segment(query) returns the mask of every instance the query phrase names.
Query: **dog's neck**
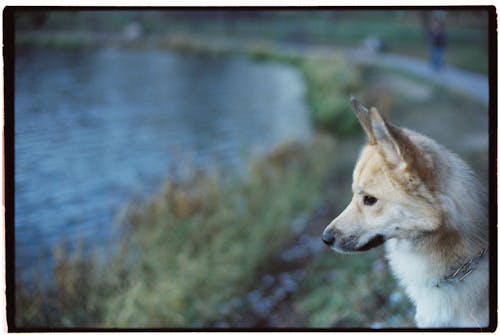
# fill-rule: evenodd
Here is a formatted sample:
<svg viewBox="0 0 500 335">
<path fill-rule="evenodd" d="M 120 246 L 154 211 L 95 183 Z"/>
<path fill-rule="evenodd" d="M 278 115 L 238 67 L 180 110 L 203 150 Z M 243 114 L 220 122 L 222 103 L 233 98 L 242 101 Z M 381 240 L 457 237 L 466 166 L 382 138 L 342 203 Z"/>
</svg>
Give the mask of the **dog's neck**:
<svg viewBox="0 0 500 335">
<path fill-rule="evenodd" d="M 422 259 L 427 261 L 423 262 L 432 266 L 434 275 L 432 281 L 427 284 L 437 287 L 457 283 L 465 280 L 475 269 L 480 262 L 486 259 L 485 255 L 487 254 L 488 246 L 487 240 L 475 238 L 469 235 L 461 234 L 448 222 L 445 222 L 439 230 L 431 232 L 418 234 L 413 238 L 400 245 L 405 250 L 412 253 Z M 448 220 L 451 218 L 446 217 L 442 220 Z"/>
<path fill-rule="evenodd" d="M 438 191 L 434 195 L 434 202 L 440 209 L 442 217 L 438 230 L 417 234 L 408 247 L 415 253 L 427 258 L 440 274 L 441 283 L 454 283 L 465 279 L 475 268 L 478 263 L 488 257 L 484 257 L 488 249 L 488 211 L 486 194 L 480 186 L 472 189 L 468 186 L 472 184 L 479 185 L 472 173 L 468 174 L 469 180 L 460 183 L 456 182 L 456 176 L 450 176 L 450 180 L 444 180 Z"/>
<path fill-rule="evenodd" d="M 482 216 L 488 209 L 474 213 L 462 213 L 462 209 L 459 205 L 451 207 L 455 210 L 443 210 L 442 222 L 437 230 L 425 232 L 416 232 L 414 236 L 407 239 L 397 239 L 391 242 L 388 248 L 388 257 L 399 277 L 410 283 L 427 286 L 435 286 L 441 284 L 455 282 L 466 279 L 480 261 L 487 259 L 483 251 L 488 249 L 488 234 L 487 215 Z M 475 223 L 474 227 L 466 230 L 460 228 L 467 225 L 466 219 Z M 446 200 L 451 199 L 444 197 L 439 200 Z"/>
</svg>

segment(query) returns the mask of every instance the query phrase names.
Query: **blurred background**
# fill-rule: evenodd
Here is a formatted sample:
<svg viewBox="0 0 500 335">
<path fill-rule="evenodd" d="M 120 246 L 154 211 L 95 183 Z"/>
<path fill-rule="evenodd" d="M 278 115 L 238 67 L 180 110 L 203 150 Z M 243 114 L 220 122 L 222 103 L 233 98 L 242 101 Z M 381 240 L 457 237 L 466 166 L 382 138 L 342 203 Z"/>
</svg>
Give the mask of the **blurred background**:
<svg viewBox="0 0 500 335">
<path fill-rule="evenodd" d="M 356 96 L 364 105 L 375 106 L 395 123 L 433 137 L 469 162 L 486 186 L 488 182 L 488 13 L 485 9 L 418 11 L 413 10 L 259 9 L 52 10 L 16 8 L 10 11 L 15 22 L 15 228 L 16 328 L 100 327 L 220 328 L 225 327 L 347 327 L 366 328 L 413 327 L 413 308 L 390 274 L 381 247 L 356 256 L 334 254 L 321 241 L 321 231 L 349 202 L 352 169 L 365 138 L 350 106 L 350 96 Z"/>
</svg>

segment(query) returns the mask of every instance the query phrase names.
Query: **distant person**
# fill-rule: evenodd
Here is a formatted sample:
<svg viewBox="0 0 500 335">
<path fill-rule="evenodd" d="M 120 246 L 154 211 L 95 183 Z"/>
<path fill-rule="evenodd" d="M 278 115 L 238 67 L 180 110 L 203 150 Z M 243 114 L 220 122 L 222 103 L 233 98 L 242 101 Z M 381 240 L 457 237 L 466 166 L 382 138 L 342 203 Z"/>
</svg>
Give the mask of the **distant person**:
<svg viewBox="0 0 500 335">
<path fill-rule="evenodd" d="M 444 51 L 446 44 L 446 38 L 443 26 L 439 21 L 433 21 L 430 26 L 429 32 L 430 48 L 430 64 L 433 70 L 437 72 L 441 71 L 444 67 Z"/>
</svg>

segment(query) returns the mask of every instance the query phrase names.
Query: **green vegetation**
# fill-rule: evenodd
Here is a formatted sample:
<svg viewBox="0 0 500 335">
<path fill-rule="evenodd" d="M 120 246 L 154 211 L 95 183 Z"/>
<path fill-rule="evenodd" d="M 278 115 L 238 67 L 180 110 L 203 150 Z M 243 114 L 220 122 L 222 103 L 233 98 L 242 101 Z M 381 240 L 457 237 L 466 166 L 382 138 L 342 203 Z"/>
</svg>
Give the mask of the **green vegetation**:
<svg viewBox="0 0 500 335">
<path fill-rule="evenodd" d="M 55 32 L 48 34 L 43 34 L 32 32 L 28 32 L 26 33 L 18 34 L 16 37 L 16 46 L 21 48 L 26 46 L 38 48 L 74 49 L 81 49 L 97 47 L 98 43 L 92 35 L 84 32 Z"/>
<path fill-rule="evenodd" d="M 340 136 L 352 134 L 353 130 L 357 130 L 357 119 L 351 111 L 352 107 L 348 98 L 360 89 L 360 75 L 358 70 L 351 64 L 341 57 L 337 57 L 332 59 L 310 58 L 301 63 L 299 67 L 301 69 L 307 84 L 308 94 L 308 98 L 311 109 L 312 117 L 315 124 L 321 128 L 327 129 Z"/>
<path fill-rule="evenodd" d="M 414 327 L 411 304 L 396 283 L 383 259 L 383 249 L 379 248 L 363 254 L 353 256 L 349 255 L 332 254 L 319 258 L 308 267 L 307 271 L 314 274 L 305 281 L 300 295 L 297 299 L 300 314 L 308 316 L 308 327 L 392 327 L 396 326 L 405 327 Z"/>
</svg>

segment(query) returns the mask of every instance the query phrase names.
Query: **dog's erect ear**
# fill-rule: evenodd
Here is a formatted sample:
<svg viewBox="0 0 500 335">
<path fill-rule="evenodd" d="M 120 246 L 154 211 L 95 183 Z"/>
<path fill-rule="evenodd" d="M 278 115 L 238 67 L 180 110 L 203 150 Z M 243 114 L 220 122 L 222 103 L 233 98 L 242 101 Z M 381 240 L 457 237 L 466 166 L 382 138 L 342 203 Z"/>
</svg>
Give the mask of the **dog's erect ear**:
<svg viewBox="0 0 500 335">
<path fill-rule="evenodd" d="M 430 155 L 421 151 L 401 129 L 385 121 L 385 120 L 375 107 L 368 109 L 360 104 L 355 98 L 350 98 L 355 109 L 357 117 L 368 136 L 371 145 L 376 145 L 379 152 L 384 156 L 386 160 L 393 168 L 402 169 L 409 169 L 409 171 L 415 172 L 420 178 L 428 183 L 428 185 L 432 185 L 433 179 L 433 161 Z"/>
<path fill-rule="evenodd" d="M 371 119 L 370 112 L 367 108 L 360 104 L 358 100 L 356 98 L 352 97 L 351 98 L 351 103 L 354 107 L 355 113 L 360 123 L 368 136 L 370 145 L 371 144 L 376 144 L 376 139 L 373 132 L 371 123 Z"/>
<path fill-rule="evenodd" d="M 370 110 L 370 117 L 372 130 L 376 145 L 381 153 L 385 156 L 386 160 L 394 166 L 400 166 L 405 165 L 405 157 L 403 157 L 402 150 L 405 143 L 400 143 L 401 135 L 397 128 L 386 122 L 382 116 L 374 106 Z"/>
<path fill-rule="evenodd" d="M 395 127 L 386 122 L 376 108 L 368 109 L 360 104 L 358 100 L 352 97 L 351 102 L 354 108 L 357 118 L 368 136 L 370 145 L 376 145 L 383 154 L 389 163 L 393 165 L 398 165 L 404 162 L 401 152 L 400 146 L 394 137 Z"/>
</svg>

